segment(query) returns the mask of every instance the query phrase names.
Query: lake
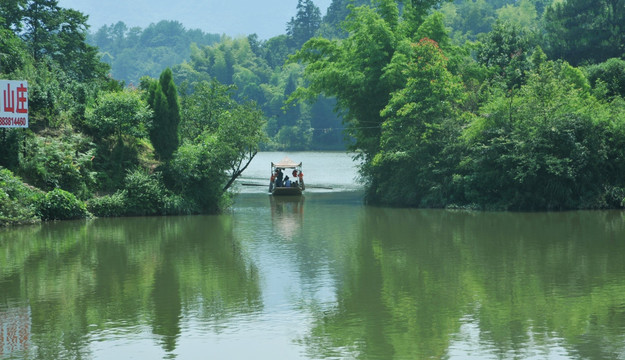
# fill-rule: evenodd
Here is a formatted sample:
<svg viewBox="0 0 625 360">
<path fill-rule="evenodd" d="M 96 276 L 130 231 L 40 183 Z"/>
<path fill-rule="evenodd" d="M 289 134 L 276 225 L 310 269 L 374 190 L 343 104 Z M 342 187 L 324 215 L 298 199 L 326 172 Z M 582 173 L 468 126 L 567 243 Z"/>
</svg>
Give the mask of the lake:
<svg viewBox="0 0 625 360">
<path fill-rule="evenodd" d="M 364 205 L 362 189 L 354 180 L 358 170 L 350 156 L 342 153 L 260 153 L 236 187 L 238 193 L 231 211 L 213 216 L 147 217 L 61 222 L 0 230 L 0 359 L 509 359 L 625 359 L 625 211 L 581 211 L 554 213 L 507 213 L 387 208 Z M 308 188 L 303 198 L 273 198 L 267 194 L 271 160 L 276 162 L 286 155 L 302 164 Z"/>
</svg>

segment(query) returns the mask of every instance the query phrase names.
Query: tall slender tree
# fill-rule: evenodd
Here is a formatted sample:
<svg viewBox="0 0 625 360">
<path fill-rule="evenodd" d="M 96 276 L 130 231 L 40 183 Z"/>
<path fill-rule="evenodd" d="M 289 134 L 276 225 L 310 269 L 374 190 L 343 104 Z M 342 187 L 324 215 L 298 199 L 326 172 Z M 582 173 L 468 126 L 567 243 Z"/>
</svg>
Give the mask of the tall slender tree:
<svg viewBox="0 0 625 360">
<path fill-rule="evenodd" d="M 157 155 L 162 161 L 168 161 L 179 146 L 178 128 L 180 121 L 180 109 L 177 91 L 176 87 L 174 83 L 171 69 L 167 68 L 162 73 L 159 80 L 151 82 L 149 86 L 148 102 L 154 111 L 154 116 L 152 126 L 150 130 L 150 139 Z"/>
</svg>

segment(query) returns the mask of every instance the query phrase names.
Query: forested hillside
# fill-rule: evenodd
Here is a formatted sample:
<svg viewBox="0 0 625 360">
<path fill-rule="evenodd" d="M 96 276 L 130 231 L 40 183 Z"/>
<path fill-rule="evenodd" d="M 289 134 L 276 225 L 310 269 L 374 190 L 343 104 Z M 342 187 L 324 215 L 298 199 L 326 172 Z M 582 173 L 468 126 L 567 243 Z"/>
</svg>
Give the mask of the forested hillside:
<svg viewBox="0 0 625 360">
<path fill-rule="evenodd" d="M 183 91 L 182 96 L 193 94 L 195 83 L 213 78 L 225 85 L 232 85 L 236 98 L 241 101 L 254 100 L 263 111 L 268 120 L 267 130 L 270 140 L 263 148 L 296 150 L 317 149 L 345 149 L 341 118 L 333 111 L 335 101 L 320 96 L 315 102 L 285 105 L 285 101 L 297 87 L 303 85 L 302 66 L 295 64 L 284 65 L 288 57 L 293 54 L 309 39 L 322 31 L 323 20 L 320 9 L 310 0 L 302 1 L 292 10 L 296 15 L 285 25 L 285 34 L 266 40 L 260 40 L 256 34 L 238 38 L 205 34 L 198 30 L 187 30 L 178 22 L 162 21 L 143 30 L 139 28 L 128 29 L 123 22 L 102 27 L 89 37 L 90 43 L 100 49 L 103 61 L 111 65 L 113 77 L 136 85 L 143 76 L 157 76 L 164 67 L 172 67 L 176 83 Z M 347 13 L 346 2 L 341 14 L 334 14 L 335 10 L 330 9 L 330 17 L 323 29 L 333 33 Z"/>
<path fill-rule="evenodd" d="M 144 29 L 136 27 L 130 28 L 124 23 L 120 22 L 99 28 L 96 32 L 88 34 L 87 41 L 100 50 L 102 61 L 110 65 L 113 78 L 124 81 L 128 84 L 138 84 L 140 78 L 144 76 L 157 77 L 164 69 L 188 60 L 191 53 L 191 45 L 203 46 L 215 44 L 220 41 L 221 36 L 216 34 L 206 34 L 199 30 L 187 30 L 180 22 L 163 20 Z"/>
<path fill-rule="evenodd" d="M 518 210 L 623 208 L 625 193 L 625 0 L 483 0 L 453 1 L 334 0 L 325 15 L 309 0 L 299 0 L 284 35 L 261 41 L 255 34 L 239 38 L 218 37 L 184 28 L 179 22 L 164 21 L 144 29 L 128 29 L 121 23 L 97 30 L 90 37 L 100 48 L 87 44 L 86 14 L 58 7 L 56 0 L 4 0 L 0 5 L 0 78 L 28 80 L 29 129 L 0 129 L 0 183 L 0 223 L 84 217 L 91 213 L 102 216 L 217 212 L 227 206 L 230 187 L 259 149 L 321 149 L 347 146 L 362 155 L 366 197 L 369 202 L 407 206 Z"/>
<path fill-rule="evenodd" d="M 227 208 L 230 197 L 229 188 L 265 141 L 263 114 L 254 103 L 236 100 L 230 88 L 215 81 L 200 81 L 194 84 L 196 92 L 185 98 L 185 111 L 181 111 L 181 100 L 170 69 L 162 69 L 157 79 L 145 76 L 137 86 L 124 87 L 124 82 L 111 77 L 109 65 L 100 61 L 98 49 L 86 43 L 86 16 L 74 10 L 60 8 L 54 0 L 7 0 L 0 3 L 0 78 L 28 81 L 29 129 L 0 129 L 0 185 L 0 225 L 47 220 L 83 218 L 89 216 L 121 216 L 208 213 Z M 218 89 L 207 97 L 200 89 Z"/>
</svg>

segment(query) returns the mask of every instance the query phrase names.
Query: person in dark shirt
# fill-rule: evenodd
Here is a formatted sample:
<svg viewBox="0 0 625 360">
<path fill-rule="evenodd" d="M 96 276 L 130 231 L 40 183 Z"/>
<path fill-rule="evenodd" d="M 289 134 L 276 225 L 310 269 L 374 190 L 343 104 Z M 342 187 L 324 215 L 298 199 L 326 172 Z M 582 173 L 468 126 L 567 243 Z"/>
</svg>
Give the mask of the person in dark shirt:
<svg viewBox="0 0 625 360">
<path fill-rule="evenodd" d="M 278 167 L 277 174 L 276 187 L 282 187 L 283 185 L 283 174 L 281 169 L 279 168 Z"/>
</svg>

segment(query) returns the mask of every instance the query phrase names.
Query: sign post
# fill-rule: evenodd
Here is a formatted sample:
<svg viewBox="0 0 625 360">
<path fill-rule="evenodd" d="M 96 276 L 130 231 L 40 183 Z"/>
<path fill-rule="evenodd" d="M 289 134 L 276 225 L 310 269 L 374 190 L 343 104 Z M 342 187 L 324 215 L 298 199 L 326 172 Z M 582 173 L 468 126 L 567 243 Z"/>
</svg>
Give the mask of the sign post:
<svg viewBox="0 0 625 360">
<path fill-rule="evenodd" d="M 27 81 L 17 80 L 0 80 L 0 128 L 28 128 L 28 86 Z"/>
</svg>

